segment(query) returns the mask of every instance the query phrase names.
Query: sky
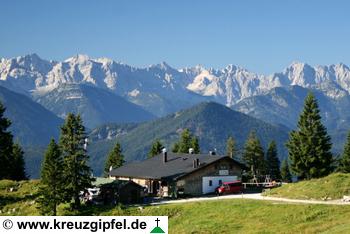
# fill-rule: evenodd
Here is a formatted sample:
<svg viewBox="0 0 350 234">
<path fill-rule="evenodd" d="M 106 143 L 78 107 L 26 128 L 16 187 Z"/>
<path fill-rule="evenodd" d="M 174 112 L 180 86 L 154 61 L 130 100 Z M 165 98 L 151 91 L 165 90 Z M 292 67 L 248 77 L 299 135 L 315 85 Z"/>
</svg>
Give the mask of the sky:
<svg viewBox="0 0 350 234">
<path fill-rule="evenodd" d="M 135 66 L 146 66 L 164 61 L 177 68 L 194 66 L 200 64 L 207 67 L 222 68 L 230 64 L 239 65 L 257 73 L 268 74 L 281 71 L 294 61 L 306 62 L 312 65 L 327 65 L 341 62 L 350 65 L 350 1 L 344 0 L 283 0 L 223 0 L 219 1 L 179 0 L 174 1 L 166 0 L 59 0 L 0 0 L 0 57 L 10 58 L 36 52 L 42 58 L 60 61 L 77 54 L 86 54 L 93 58 L 106 57 Z"/>
</svg>

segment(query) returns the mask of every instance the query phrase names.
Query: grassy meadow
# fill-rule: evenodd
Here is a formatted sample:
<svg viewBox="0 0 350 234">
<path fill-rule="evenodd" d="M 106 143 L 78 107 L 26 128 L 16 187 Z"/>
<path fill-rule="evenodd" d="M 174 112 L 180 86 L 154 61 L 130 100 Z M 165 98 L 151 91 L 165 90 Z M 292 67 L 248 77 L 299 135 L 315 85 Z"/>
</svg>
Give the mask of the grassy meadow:
<svg viewBox="0 0 350 234">
<path fill-rule="evenodd" d="M 298 199 L 323 200 L 332 200 L 339 199 L 343 198 L 343 195 L 350 195 L 350 174 L 335 173 L 326 177 L 293 183 L 287 184 L 275 189 L 273 189 L 264 193 L 265 195 L 270 196 L 287 198 Z"/>
<path fill-rule="evenodd" d="M 226 200 L 198 202 L 179 204 L 173 204 L 157 206 L 146 206 L 141 209 L 139 207 L 111 206 L 82 206 L 80 211 L 70 212 L 67 205 L 61 205 L 59 208 L 59 215 L 165 215 L 169 216 L 169 227 L 170 233 L 343 233 L 350 232 L 350 206 L 309 205 L 293 204 L 288 204 L 276 202 L 237 199 L 233 200 Z M 36 180 L 30 181 L 16 182 L 4 180 L 0 182 L 0 205 L 1 215 L 39 215 L 36 205 L 35 200 L 37 198 L 38 184 Z"/>
</svg>

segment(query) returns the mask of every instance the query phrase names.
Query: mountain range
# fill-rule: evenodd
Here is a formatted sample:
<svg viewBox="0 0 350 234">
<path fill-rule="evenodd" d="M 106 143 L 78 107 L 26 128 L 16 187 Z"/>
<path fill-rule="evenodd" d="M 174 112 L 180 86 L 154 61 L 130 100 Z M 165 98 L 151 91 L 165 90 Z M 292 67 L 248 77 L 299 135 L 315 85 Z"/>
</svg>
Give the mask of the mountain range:
<svg viewBox="0 0 350 234">
<path fill-rule="evenodd" d="M 257 74 L 237 66 L 229 65 L 223 69 L 206 68 L 199 66 L 188 68 L 176 69 L 163 62 L 159 64 L 141 68 L 131 66 L 105 58 L 92 59 L 85 55 L 77 55 L 62 62 L 45 60 L 34 54 L 8 59 L 0 59 L 0 84 L 13 91 L 25 94 L 62 118 L 70 111 L 79 112 L 90 129 L 107 122 L 137 122 L 149 120 L 155 116 L 160 117 L 194 105 L 204 101 L 214 101 L 259 118 L 262 114 L 269 115 L 267 106 L 268 100 L 272 101 L 285 111 L 293 112 L 287 122 L 283 118 L 266 118 L 291 127 L 295 127 L 296 119 L 307 90 L 312 90 L 318 94 L 320 106 L 327 106 L 328 114 L 334 116 L 334 111 L 328 108 L 333 107 L 343 113 L 337 116 L 337 125 L 347 123 L 349 114 L 345 109 L 350 91 L 350 68 L 343 64 L 313 67 L 307 64 L 294 62 L 283 71 L 266 76 Z M 151 113 L 139 114 L 139 110 L 133 103 Z M 125 111 L 120 107 L 128 104 L 123 100 L 130 101 L 128 106 Z M 304 88 L 303 92 L 297 94 L 297 86 Z M 259 114 L 254 115 L 252 110 L 260 109 Z M 259 105 L 253 101 L 259 99 Z M 113 106 L 118 106 L 120 110 L 116 110 Z M 128 108 L 135 109 L 135 114 Z M 335 126 L 325 124 L 331 128 Z M 248 107 L 248 101 L 252 106 Z"/>
<path fill-rule="evenodd" d="M 81 114 L 84 122 L 88 129 L 93 145 L 97 142 L 102 143 L 92 153 L 103 159 L 110 146 L 117 138 L 125 144 L 127 160 L 137 160 L 143 157 L 154 137 L 163 137 L 166 145 L 171 145 L 177 134 L 186 124 L 202 138 L 202 148 L 206 150 L 213 147 L 221 148 L 227 134 L 212 133 L 220 129 L 225 132 L 215 121 L 203 120 L 209 126 L 205 128 L 196 126 L 195 122 L 201 123 L 197 114 L 191 116 L 190 112 L 197 113 L 199 103 L 215 102 L 263 121 L 259 124 L 273 126 L 284 132 L 294 129 L 306 95 L 310 90 L 316 95 L 324 122 L 332 137 L 334 145 L 334 152 L 341 152 L 350 121 L 350 68 L 343 64 L 314 67 L 304 63 L 295 62 L 282 71 L 269 75 L 261 75 L 235 65 L 229 65 L 222 69 L 207 68 L 199 66 L 176 69 L 164 62 L 146 67 L 135 67 L 106 58 L 91 58 L 85 55 L 77 55 L 62 61 L 45 60 L 34 54 L 0 60 L 0 98 L 8 106 L 7 114 L 13 121 L 12 129 L 16 138 L 32 152 L 36 163 L 39 159 L 38 153 L 51 137 L 56 138 L 61 124 L 67 113 L 72 112 Z M 211 104 L 206 104 L 202 112 L 216 117 L 228 129 L 242 130 L 225 125 L 226 121 L 232 124 L 230 114 Z M 187 119 L 179 123 L 168 120 L 183 110 Z M 235 135 L 241 145 L 246 135 Z M 253 121 L 248 121 L 247 129 L 254 129 Z M 164 128 L 155 133 L 159 123 Z M 216 111 L 226 116 L 221 118 L 214 113 Z M 197 131 L 204 128 L 208 133 Z M 148 137 L 143 139 L 137 135 Z M 143 133 L 142 129 L 150 133 Z M 282 146 L 284 142 L 277 142 Z M 216 110 L 210 112 L 206 109 Z"/>
<path fill-rule="evenodd" d="M 322 91 L 325 95 L 334 99 L 350 94 L 350 68 L 343 64 L 313 67 L 307 64 L 294 62 L 283 71 L 266 76 L 257 74 L 237 66 L 229 65 L 223 69 L 206 68 L 199 66 L 188 68 L 176 69 L 163 62 L 159 64 L 141 68 L 131 66 L 105 58 L 92 59 L 85 55 L 77 55 L 62 62 L 45 60 L 34 54 L 24 56 L 10 59 L 1 59 L 0 66 L 0 79 L 5 86 L 17 92 L 25 93 L 29 95 L 47 93 L 62 84 L 87 84 L 110 91 L 123 97 L 130 101 L 143 107 L 157 116 L 163 115 L 205 100 L 213 100 L 230 107 L 248 97 L 264 94 L 276 87 L 287 87 L 295 85 Z"/>
</svg>

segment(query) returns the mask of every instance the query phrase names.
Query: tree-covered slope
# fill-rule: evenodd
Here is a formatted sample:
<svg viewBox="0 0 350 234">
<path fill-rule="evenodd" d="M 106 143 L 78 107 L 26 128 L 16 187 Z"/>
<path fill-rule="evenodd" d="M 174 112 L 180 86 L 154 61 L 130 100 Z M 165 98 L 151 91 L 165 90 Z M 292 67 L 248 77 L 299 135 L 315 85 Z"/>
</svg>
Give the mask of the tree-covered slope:
<svg viewBox="0 0 350 234">
<path fill-rule="evenodd" d="M 59 118 L 54 114 L 39 104 L 33 101 L 28 97 L 24 95 L 11 91 L 1 86 L 0 87 L 0 99 L 6 107 L 6 111 L 5 113 L 6 117 L 10 119 L 12 123 L 10 130 L 14 134 L 15 141 L 19 141 L 23 145 L 44 145 L 48 143 L 51 137 L 56 138 L 58 137 L 60 129 L 59 127 L 63 122 L 63 120 Z"/>
<path fill-rule="evenodd" d="M 239 149 L 242 149 L 245 141 L 250 131 L 255 131 L 265 147 L 270 140 L 277 140 L 281 158 L 286 156 L 284 144 L 288 137 L 287 130 L 283 127 L 272 125 L 244 114 L 235 111 L 225 106 L 212 102 L 205 102 L 188 109 L 183 110 L 156 120 L 140 124 L 126 133 L 118 136 L 112 139 L 100 139 L 91 143 L 89 147 L 92 163 L 95 172 L 100 175 L 106 155 L 117 140 L 121 143 L 123 148 L 126 159 L 128 161 L 145 159 L 153 141 L 158 137 L 166 146 L 170 150 L 174 142 L 178 140 L 179 133 L 185 128 L 189 128 L 191 132 L 198 136 L 202 153 L 205 153 L 216 149 L 219 154 L 223 154 L 225 151 L 226 141 L 229 136 L 233 136 L 236 139 Z"/>
</svg>

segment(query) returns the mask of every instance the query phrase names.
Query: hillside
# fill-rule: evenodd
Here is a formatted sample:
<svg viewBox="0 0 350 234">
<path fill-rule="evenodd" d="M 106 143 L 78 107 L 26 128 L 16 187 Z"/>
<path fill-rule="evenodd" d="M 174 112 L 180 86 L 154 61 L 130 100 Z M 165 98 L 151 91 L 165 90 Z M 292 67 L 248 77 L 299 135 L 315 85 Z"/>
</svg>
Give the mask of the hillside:
<svg viewBox="0 0 350 234">
<path fill-rule="evenodd" d="M 169 217 L 169 233 L 270 233 L 324 233 L 346 233 L 350 228 L 349 220 L 350 216 L 350 206 L 336 206 L 289 204 L 264 201 L 256 201 L 239 199 L 229 200 L 208 201 L 156 206 L 144 206 L 142 210 L 136 207 L 114 206 L 83 206 L 80 211 L 75 212 L 69 211 L 67 204 L 59 205 L 58 215 L 91 215 L 98 216 L 149 215 L 157 216 L 164 215 Z M 18 182 L 4 180 L 0 182 L 0 215 L 39 215 L 36 202 L 38 187 L 38 181 Z M 18 188 L 13 192 L 9 192 L 9 187 Z"/>
<path fill-rule="evenodd" d="M 39 104 L 33 101 L 28 97 L 22 94 L 16 93 L 0 86 L 0 100 L 2 101 L 6 108 L 5 116 L 9 118 L 12 122 L 12 124 L 9 130 L 14 134 L 15 141 L 19 141 L 22 145 L 47 145 L 51 138 L 57 138 L 59 134 L 60 128 L 63 122 L 63 120 L 59 118 L 54 114 Z"/>
<path fill-rule="evenodd" d="M 289 198 L 298 199 L 305 199 L 326 200 L 341 199 L 345 195 L 350 196 L 350 174 L 335 173 L 323 178 L 315 179 L 294 183 L 286 184 L 281 187 L 277 188 L 265 193 L 265 195 L 277 197 Z"/>
<path fill-rule="evenodd" d="M 333 151 L 337 153 L 342 152 L 343 144 L 346 138 L 341 137 L 349 130 L 350 116 L 350 111 L 348 107 L 350 106 L 350 96 L 346 95 L 339 97 L 336 99 L 331 98 L 322 92 L 314 89 L 309 89 L 298 86 L 292 86 L 288 88 L 277 87 L 271 90 L 267 93 L 263 95 L 258 95 L 244 99 L 233 106 L 233 109 L 270 123 L 275 124 L 283 124 L 291 129 L 295 129 L 301 112 L 303 108 L 305 98 L 310 90 L 314 93 L 317 99 L 321 113 L 323 123 L 324 123 L 333 139 L 334 146 Z"/>
<path fill-rule="evenodd" d="M 242 150 L 244 142 L 251 131 L 256 131 L 264 146 L 273 139 L 277 141 L 281 159 L 286 156 L 284 144 L 288 137 L 287 132 L 285 128 L 269 124 L 262 121 L 238 112 L 219 104 L 212 102 L 205 102 L 188 109 L 183 110 L 159 119 L 141 124 L 124 134 L 112 139 L 102 139 L 91 143 L 88 148 L 91 158 L 94 171 L 98 176 L 101 172 L 106 156 L 117 140 L 121 143 L 127 160 L 128 161 L 145 159 L 152 143 L 157 138 L 161 139 L 164 144 L 170 150 L 174 142 L 178 140 L 179 134 L 183 129 L 188 128 L 199 138 L 202 153 L 216 149 L 219 154 L 225 154 L 226 140 L 231 135 L 236 139 L 239 149 Z"/>
<path fill-rule="evenodd" d="M 330 129 L 342 129 L 347 128 L 347 124 L 350 120 L 350 112 L 347 107 L 350 105 L 350 97 L 346 95 L 335 100 L 328 97 L 323 93 L 313 89 L 309 89 L 298 86 L 291 86 L 293 87 L 285 88 L 279 87 L 271 90 L 267 93 L 263 95 L 259 95 L 242 100 L 232 107 L 233 109 L 255 117 L 270 123 L 278 124 L 282 124 L 292 129 L 296 127 L 300 112 L 301 112 L 304 104 L 304 100 L 309 92 L 313 92 L 318 102 L 324 124 Z"/>
<path fill-rule="evenodd" d="M 39 103 L 57 115 L 63 118 L 70 112 L 81 114 L 83 120 L 86 127 L 91 128 L 97 127 L 99 125 L 111 122 L 115 123 L 138 122 L 146 121 L 155 118 L 154 116 L 140 107 L 108 91 L 87 85 L 67 84 L 63 84 L 49 92 L 42 94 L 40 92 L 34 93 L 33 98 Z"/>
</svg>

